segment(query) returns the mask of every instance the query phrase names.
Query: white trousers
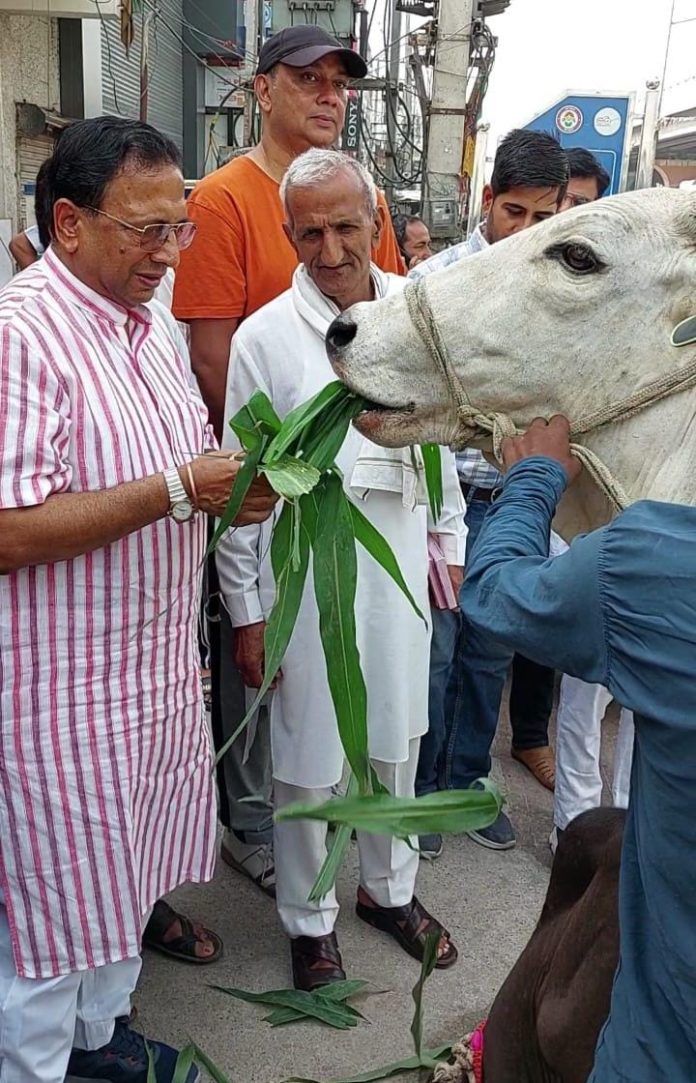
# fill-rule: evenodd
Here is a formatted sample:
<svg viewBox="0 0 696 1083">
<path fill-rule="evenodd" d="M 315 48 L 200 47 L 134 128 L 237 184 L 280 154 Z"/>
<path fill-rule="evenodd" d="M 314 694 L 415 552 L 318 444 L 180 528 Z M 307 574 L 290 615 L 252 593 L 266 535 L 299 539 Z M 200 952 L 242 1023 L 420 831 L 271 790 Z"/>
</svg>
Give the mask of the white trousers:
<svg viewBox="0 0 696 1083">
<path fill-rule="evenodd" d="M 72 1048 L 97 1049 L 109 1042 L 113 1034 L 115 1018 L 130 1014 L 130 998 L 138 979 L 141 967 L 140 956 L 84 971 L 47 979 L 22 978 L 16 974 L 5 907 L 0 893 L 0 1083 L 63 1083 Z"/>
<path fill-rule="evenodd" d="M 601 805 L 602 783 L 600 767 L 601 723 L 613 696 L 604 688 L 564 674 L 561 682 L 557 722 L 556 751 L 556 777 L 554 797 L 554 825 L 563 830 L 578 814 Z M 628 808 L 634 737 L 633 713 L 622 707 L 614 757 L 612 791 L 613 805 L 623 808 Z"/>
<path fill-rule="evenodd" d="M 276 824 L 274 828 L 274 852 L 277 906 L 281 924 L 289 937 L 325 935 L 333 931 L 339 908 L 333 888 L 321 901 L 309 902 L 308 897 L 326 855 L 327 825 L 321 821 L 296 820 Z M 360 867 L 360 884 L 378 906 L 395 907 L 407 904 L 413 896 L 419 860 L 417 846 L 412 850 L 405 842 L 389 836 L 357 832 Z M 380 780 L 394 796 L 413 797 L 420 739 L 412 739 L 409 745 L 409 757 L 406 762 L 395 764 L 373 761 L 373 766 Z M 331 788 L 308 789 L 274 780 L 275 807 L 282 807 L 294 801 L 318 804 L 330 800 Z"/>
</svg>

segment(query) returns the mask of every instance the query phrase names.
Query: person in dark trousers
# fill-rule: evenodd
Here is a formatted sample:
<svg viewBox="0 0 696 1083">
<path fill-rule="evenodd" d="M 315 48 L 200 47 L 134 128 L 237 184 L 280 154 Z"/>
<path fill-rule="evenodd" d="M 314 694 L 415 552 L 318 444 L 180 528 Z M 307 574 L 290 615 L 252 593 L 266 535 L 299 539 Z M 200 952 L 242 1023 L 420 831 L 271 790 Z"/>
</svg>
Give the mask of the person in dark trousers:
<svg viewBox="0 0 696 1083">
<path fill-rule="evenodd" d="M 430 702 L 430 732 L 422 744 L 416 787 L 418 795 L 444 788 L 467 788 L 491 771 L 491 747 L 495 735 L 505 681 L 514 657 L 506 645 L 471 626 L 463 605 L 459 625 L 453 624 L 447 649 L 454 664 L 442 666 L 444 644 L 437 638 L 439 665 L 431 673 Z M 485 187 L 483 197 L 484 219 L 466 242 L 445 250 L 414 268 L 409 277 L 417 280 L 557 214 L 564 198 L 569 174 L 567 156 L 556 140 L 548 134 L 519 129 L 507 134 L 497 152 L 490 184 Z M 555 676 L 553 671 L 519 657 L 513 671 L 511 714 L 514 724 L 513 753 L 546 787 L 553 784 L 554 759 L 547 732 Z M 479 451 L 468 449 L 457 455 L 458 472 L 467 506 L 467 563 L 475 549 L 478 532 L 503 479 L 498 469 L 487 462 Z M 470 833 L 471 839 L 491 849 L 506 850 L 515 846 L 514 829 L 503 811 L 491 826 Z M 420 847 L 425 856 L 437 856 L 443 846 L 437 834 L 420 837 Z"/>
</svg>

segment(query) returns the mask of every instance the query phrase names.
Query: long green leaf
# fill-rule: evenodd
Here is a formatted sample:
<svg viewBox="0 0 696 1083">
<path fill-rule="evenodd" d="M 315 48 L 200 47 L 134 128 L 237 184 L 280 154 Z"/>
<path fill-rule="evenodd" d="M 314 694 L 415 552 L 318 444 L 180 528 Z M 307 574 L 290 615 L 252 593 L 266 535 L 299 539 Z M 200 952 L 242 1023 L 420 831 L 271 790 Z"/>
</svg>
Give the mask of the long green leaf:
<svg viewBox="0 0 696 1083">
<path fill-rule="evenodd" d="M 279 432 L 269 445 L 265 460 L 269 465 L 290 449 L 293 442 L 299 438 L 312 420 L 327 409 L 337 399 L 349 398 L 351 394 L 345 386 L 339 381 L 334 381 L 326 386 L 309 400 L 301 404 L 289 413 L 283 421 Z"/>
<path fill-rule="evenodd" d="M 406 583 L 396 558 L 389 544 L 386 540 L 357 506 L 351 501 L 349 505 L 355 538 L 392 579 L 408 600 L 417 615 L 425 622 L 425 618 L 412 595 Z"/>
<path fill-rule="evenodd" d="M 424 468 L 425 481 L 432 517 L 435 522 L 439 520 L 443 504 L 442 460 L 440 446 L 435 444 L 423 444 L 421 446 Z"/>
<path fill-rule="evenodd" d="M 216 529 L 207 551 L 206 556 L 213 552 L 221 539 L 233 523 L 240 511 L 244 500 L 255 477 L 265 441 L 262 441 L 255 449 L 248 451 L 234 482 L 228 503 Z"/>
<path fill-rule="evenodd" d="M 372 1083 L 389 1078 L 400 1073 L 418 1070 L 424 1066 L 431 1067 L 438 1061 L 446 1057 L 451 1053 L 452 1042 L 422 1051 L 422 1059 L 416 1056 L 411 1056 L 399 1061 L 360 1073 L 328 1081 L 328 1083 Z M 295 1076 L 283 1081 L 283 1083 L 322 1083 L 322 1081 L 312 1078 Z"/>
<path fill-rule="evenodd" d="M 308 902 L 319 901 L 325 897 L 334 885 L 338 873 L 350 844 L 352 833 L 352 829 L 349 825 L 341 824 L 337 828 L 328 844 L 328 852 L 308 897 Z M 355 795 L 358 789 L 355 777 L 351 772 L 346 792 L 346 797 L 351 797 Z"/>
<path fill-rule="evenodd" d="M 340 1002 L 332 1002 L 318 997 L 312 993 L 294 989 L 272 990 L 261 993 L 254 993 L 233 987 L 213 985 L 211 987 L 225 994 L 249 1003 L 263 1004 L 267 1006 L 290 1008 L 301 1013 L 306 1017 L 315 1018 L 337 1029 L 348 1029 L 357 1025 L 358 1017 L 356 1013 Z"/>
<path fill-rule="evenodd" d="M 190 1069 L 194 1062 L 195 1056 L 195 1048 L 190 1042 L 179 1054 L 176 1063 L 174 1076 L 171 1083 L 186 1083 L 187 1077 Z"/>
<path fill-rule="evenodd" d="M 146 1047 L 148 1060 L 147 1083 L 157 1083 L 154 1059 L 151 1047 L 146 1042 Z"/>
<path fill-rule="evenodd" d="M 363 400 L 351 395 L 347 398 L 338 399 L 327 412 L 315 418 L 296 445 L 298 453 L 322 471 L 331 467 L 344 442 L 352 420 L 363 410 Z"/>
<path fill-rule="evenodd" d="M 356 778 L 360 793 L 370 792 L 370 768 L 367 731 L 367 696 L 356 639 L 355 604 L 357 577 L 357 560 L 349 501 L 345 495 L 340 477 L 331 473 L 325 476 L 315 492 L 317 516 L 313 541 L 313 571 L 315 595 L 319 612 L 320 634 L 327 670 L 327 677 L 336 715 L 339 734 L 347 760 Z"/>
<path fill-rule="evenodd" d="M 366 980 L 354 979 L 334 982 L 314 990 L 313 995 L 318 998 L 332 1002 L 344 1002 L 349 998 L 365 991 L 369 984 Z M 278 1008 L 263 1019 L 275 1026 L 307 1018 L 303 1013 L 291 1008 Z"/>
<path fill-rule="evenodd" d="M 243 720 L 217 753 L 215 763 L 219 762 L 250 721 L 278 673 L 296 622 L 306 579 L 309 561 L 309 536 L 303 529 L 299 534 L 299 562 L 293 561 L 293 504 L 286 503 L 275 526 L 271 546 L 271 561 L 276 581 L 276 595 L 273 607 L 268 619 L 264 635 L 264 680 Z"/>
<path fill-rule="evenodd" d="M 260 472 L 264 474 L 272 488 L 287 500 L 303 495 L 312 491 L 320 480 L 321 474 L 317 468 L 306 461 L 294 458 L 288 455 L 283 455 L 271 465 L 261 463 L 259 467 Z"/>
<path fill-rule="evenodd" d="M 419 978 L 412 990 L 412 996 L 414 1003 L 414 1013 L 411 1028 L 416 1056 L 421 1060 L 423 1048 L 423 1020 L 424 1016 L 423 995 L 426 982 L 434 970 L 437 960 L 437 953 L 441 935 L 439 931 L 432 931 L 426 938 L 421 966 L 421 970 Z"/>
<path fill-rule="evenodd" d="M 219 1069 L 205 1052 L 195 1043 L 193 1043 L 195 1052 L 196 1062 L 205 1068 L 215 1083 L 232 1083 L 232 1080 Z"/>
<path fill-rule="evenodd" d="M 461 833 L 487 826 L 494 822 L 502 808 L 503 800 L 497 789 L 492 788 L 444 791 L 415 798 L 398 798 L 383 794 L 334 799 L 321 805 L 295 803 L 284 807 L 274 814 L 277 822 L 294 819 L 310 819 L 344 824 L 361 831 L 405 837 L 411 835 L 435 833 Z"/>
</svg>

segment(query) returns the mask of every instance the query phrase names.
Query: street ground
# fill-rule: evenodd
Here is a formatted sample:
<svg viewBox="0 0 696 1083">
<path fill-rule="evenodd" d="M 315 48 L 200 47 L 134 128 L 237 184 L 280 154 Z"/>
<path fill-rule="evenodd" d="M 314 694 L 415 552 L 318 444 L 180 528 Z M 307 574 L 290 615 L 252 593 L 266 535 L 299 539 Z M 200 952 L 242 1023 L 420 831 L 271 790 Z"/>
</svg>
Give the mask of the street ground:
<svg viewBox="0 0 696 1083">
<path fill-rule="evenodd" d="M 210 983 L 258 991 L 291 986 L 288 944 L 277 923 L 274 906 L 255 886 L 220 862 L 211 885 L 182 887 L 170 900 L 178 908 L 218 931 L 225 943 L 225 956 L 214 966 L 186 966 L 147 952 L 137 996 L 138 1024 L 146 1034 L 182 1046 L 192 1037 L 235 1083 L 280 1083 L 294 1075 L 328 1082 L 409 1056 L 413 1050 L 409 1029 L 414 1008 L 410 993 L 420 967 L 389 938 L 358 920 L 352 910 L 358 876 L 355 844 L 337 885 L 342 906 L 337 931 L 348 977 L 368 979 L 380 993 L 355 1002 L 371 1021 L 348 1031 L 338 1031 L 317 1023 L 297 1023 L 273 1029 L 261 1019 L 268 1010 L 230 998 L 211 988 Z M 425 1034 L 427 1046 L 457 1040 L 485 1016 L 496 993 L 528 939 L 541 910 L 552 860 L 548 846 L 553 798 L 509 755 L 510 737 L 506 714 L 495 747 L 494 777 L 504 791 L 517 835 L 517 848 L 504 853 L 488 851 L 465 837 L 447 837 L 441 859 L 421 863 L 417 891 L 424 904 L 447 926 L 460 950 L 459 962 L 450 971 L 435 972 L 427 984 Z M 605 726 L 603 761 L 611 763 L 617 723 L 612 713 Z M 417 1072 L 394 1077 L 395 1083 L 420 1083 Z"/>
</svg>

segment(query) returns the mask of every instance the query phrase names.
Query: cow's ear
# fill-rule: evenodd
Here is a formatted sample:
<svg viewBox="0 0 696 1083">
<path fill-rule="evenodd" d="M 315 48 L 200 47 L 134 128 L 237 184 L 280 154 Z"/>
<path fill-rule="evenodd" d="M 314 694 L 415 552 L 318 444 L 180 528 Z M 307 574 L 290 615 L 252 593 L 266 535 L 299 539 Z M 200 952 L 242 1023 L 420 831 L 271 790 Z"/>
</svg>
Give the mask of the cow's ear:
<svg viewBox="0 0 696 1083">
<path fill-rule="evenodd" d="M 671 336 L 671 342 L 673 346 L 678 347 L 689 345 L 696 344 L 696 315 L 692 315 L 675 326 Z"/>
</svg>

